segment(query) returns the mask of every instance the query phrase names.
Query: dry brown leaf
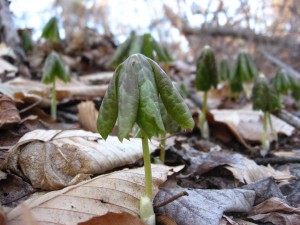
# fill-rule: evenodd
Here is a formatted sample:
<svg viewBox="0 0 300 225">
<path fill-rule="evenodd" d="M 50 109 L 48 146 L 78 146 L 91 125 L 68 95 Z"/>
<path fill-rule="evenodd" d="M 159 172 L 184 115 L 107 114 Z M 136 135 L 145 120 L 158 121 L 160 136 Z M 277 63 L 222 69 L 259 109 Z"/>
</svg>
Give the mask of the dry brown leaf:
<svg viewBox="0 0 300 225">
<path fill-rule="evenodd" d="M 79 121 L 84 130 L 90 131 L 95 133 L 99 131 L 97 131 L 96 123 L 98 115 L 98 111 L 95 109 L 95 105 L 94 102 L 90 101 L 85 101 L 87 102 L 81 102 L 78 106 L 78 111 Z M 87 116 L 88 115 L 90 116 Z"/>
<path fill-rule="evenodd" d="M 228 125 L 228 126 L 238 139 L 243 139 L 253 141 L 260 141 L 261 139 L 263 129 L 262 116 L 263 116 L 262 112 L 250 110 L 246 110 L 212 110 L 210 111 L 214 118 L 214 121 L 224 123 Z M 292 135 L 295 130 L 294 128 L 285 122 L 280 119 L 276 117 L 271 115 L 272 122 L 275 130 L 279 133 L 284 134 L 288 136 Z M 268 127 L 268 137 L 271 142 L 274 138 L 271 133 L 270 127 Z"/>
<path fill-rule="evenodd" d="M 85 75 L 80 76 L 79 80 L 86 84 L 90 85 L 93 84 L 93 85 L 98 84 L 108 84 L 111 79 L 113 76 L 113 72 L 109 72 L 111 71 L 107 72 L 102 72 L 93 74 Z"/>
<path fill-rule="evenodd" d="M 300 220 L 300 208 L 296 208 L 292 207 L 287 204 L 281 199 L 273 197 L 260 204 L 255 206 L 251 211 L 249 214 L 248 218 L 250 218 L 256 221 L 267 222 L 271 222 L 272 224 L 289 225 L 298 225 Z"/>
<path fill-rule="evenodd" d="M 138 168 L 136 169 L 124 170 L 96 177 L 92 179 L 70 187 L 57 191 L 53 191 L 33 200 L 28 200 L 24 202 L 31 210 L 33 216 L 41 225 L 46 224 L 64 224 L 73 225 L 87 220 L 96 216 L 100 216 L 110 212 L 120 213 L 121 212 L 126 212 L 138 217 L 139 212 L 139 206 L 140 198 L 144 193 L 145 189 L 144 182 L 144 168 Z M 161 165 L 152 165 L 153 183 L 153 197 L 157 194 L 159 186 L 166 181 L 168 175 L 172 174 L 169 167 Z M 10 225 L 17 225 L 22 224 L 22 220 L 21 216 L 22 212 L 20 205 L 9 212 L 7 216 Z"/>
<path fill-rule="evenodd" d="M 113 169 L 119 167 L 134 163 L 138 160 L 142 158 L 143 154 L 141 140 L 133 137 L 130 141 L 124 140 L 121 144 L 117 137 L 109 136 L 106 141 L 102 139 L 98 133 L 93 133 L 81 130 L 68 130 L 64 131 L 58 130 L 35 130 L 24 135 L 14 147 L 10 149 L 7 161 L 7 169 L 30 181 L 35 188 L 40 188 L 46 190 L 56 190 L 79 182 L 87 178 L 91 174 L 99 174 Z M 150 152 L 154 151 L 156 142 L 149 142 Z"/>
<path fill-rule="evenodd" d="M 79 223 L 78 225 L 146 225 L 143 221 L 138 218 L 137 217 L 125 212 L 120 213 L 116 213 L 110 212 L 106 214 L 105 215 L 94 217 L 91 219 L 90 219 L 87 221 Z"/>
<path fill-rule="evenodd" d="M 40 82 L 29 80 L 22 78 L 16 78 L 5 83 L 0 83 L 0 88 L 1 92 L 10 97 L 17 103 L 34 103 L 38 102 L 41 107 L 46 107 L 51 105 L 51 85 L 46 85 Z M 74 79 L 69 83 L 65 83 L 57 79 L 56 81 L 57 97 L 58 103 L 61 102 L 76 98 L 91 98 L 102 97 L 105 93 L 108 85 L 86 85 L 83 83 Z"/>
<path fill-rule="evenodd" d="M 0 129 L 4 129 L 9 128 L 14 125 L 20 122 L 21 120 L 18 109 L 16 107 L 12 99 L 0 93 Z"/>
<path fill-rule="evenodd" d="M 0 206 L 0 224 L 3 225 L 7 225 L 7 219 L 3 209 L 1 205 Z"/>
<path fill-rule="evenodd" d="M 159 215 L 161 216 L 157 216 L 156 221 L 158 225 L 177 225 L 177 224 L 174 220 L 169 217 L 165 215 Z"/>
<path fill-rule="evenodd" d="M 155 210 L 157 214 L 167 215 L 176 221 L 178 225 L 204 224 L 207 225 L 219 225 L 224 212 L 247 212 L 251 210 L 255 197 L 255 192 L 251 190 L 234 189 L 220 190 L 208 190 L 181 188 L 175 188 L 167 189 L 163 188 L 156 196 L 154 202 L 155 205 L 159 204 L 184 191 L 188 193 L 188 196 L 183 196 L 172 202 Z"/>
<path fill-rule="evenodd" d="M 25 204 L 21 203 L 20 205 L 22 216 L 21 215 L 22 219 L 22 225 L 39 225 L 39 223 L 34 219 L 32 214 L 28 208 Z"/>
<path fill-rule="evenodd" d="M 190 173 L 195 173 L 201 175 L 217 167 L 224 166 L 227 170 L 231 171 L 234 177 L 240 182 L 245 184 L 249 184 L 268 177 L 273 176 L 277 182 L 284 183 L 293 178 L 288 169 L 281 171 L 275 170 L 272 166 L 267 166 L 257 165 L 254 161 L 247 158 L 237 153 L 233 154 L 228 152 L 218 152 L 200 153 L 196 151 L 189 150 L 187 154 L 182 156 L 185 158 L 190 158 L 191 164 L 187 171 Z"/>
</svg>

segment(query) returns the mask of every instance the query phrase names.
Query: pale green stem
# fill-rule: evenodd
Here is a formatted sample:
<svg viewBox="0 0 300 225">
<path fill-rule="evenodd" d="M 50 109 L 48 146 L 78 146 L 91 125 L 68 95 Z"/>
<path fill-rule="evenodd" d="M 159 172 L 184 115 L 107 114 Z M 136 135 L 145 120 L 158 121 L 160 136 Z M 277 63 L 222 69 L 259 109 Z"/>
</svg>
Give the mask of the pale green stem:
<svg viewBox="0 0 300 225">
<path fill-rule="evenodd" d="M 206 122 L 206 116 L 207 106 L 208 92 L 207 90 L 205 93 L 204 91 L 204 97 L 202 111 L 204 115 L 204 119 Z"/>
<path fill-rule="evenodd" d="M 278 136 L 276 130 L 274 129 L 273 124 L 271 119 L 271 115 L 272 114 L 268 113 L 268 118 L 271 130 L 273 136 L 275 141 L 277 142 L 278 140 Z"/>
<path fill-rule="evenodd" d="M 152 200 L 152 178 L 151 161 L 149 149 L 148 140 L 147 136 L 143 130 L 141 130 L 142 138 L 143 156 L 144 162 L 145 180 L 145 185 L 146 191 L 145 189 L 145 194 L 148 198 Z"/>
<path fill-rule="evenodd" d="M 205 93 L 204 91 L 204 97 L 203 101 L 202 112 L 199 118 L 200 118 L 200 126 L 201 134 L 204 139 L 209 139 L 209 129 L 206 117 L 207 106 L 208 92 L 207 90 Z"/>
<path fill-rule="evenodd" d="M 164 165 L 165 161 L 165 154 L 166 140 L 166 135 L 162 135 L 161 138 L 161 144 L 160 148 L 161 146 L 160 153 L 160 160 Z"/>
<path fill-rule="evenodd" d="M 56 89 L 55 80 L 53 83 L 52 90 L 52 94 L 51 109 L 51 115 L 54 120 L 56 120 L 57 110 L 57 102 L 56 93 Z"/>
<path fill-rule="evenodd" d="M 267 137 L 267 125 L 268 117 L 268 113 L 264 112 L 263 127 L 262 141 L 261 139 L 263 150 L 264 150 L 268 151 L 269 149 L 269 145 Z"/>
</svg>

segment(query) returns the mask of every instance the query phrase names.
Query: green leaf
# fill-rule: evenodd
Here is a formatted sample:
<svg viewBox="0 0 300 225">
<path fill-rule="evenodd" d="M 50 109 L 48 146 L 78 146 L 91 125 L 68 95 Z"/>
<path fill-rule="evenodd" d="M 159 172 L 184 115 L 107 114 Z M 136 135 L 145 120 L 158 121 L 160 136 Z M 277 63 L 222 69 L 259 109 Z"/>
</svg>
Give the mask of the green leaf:
<svg viewBox="0 0 300 225">
<path fill-rule="evenodd" d="M 137 63 L 134 64 L 134 70 L 138 77 L 139 89 L 139 105 L 137 119 L 137 123 L 139 126 L 146 134 L 149 139 L 153 136 L 158 136 L 162 134 L 165 134 L 165 130 L 160 111 L 159 104 L 158 94 L 154 76 L 151 66 L 145 57 L 137 56 Z"/>
<path fill-rule="evenodd" d="M 143 44 L 141 53 L 149 58 L 152 58 L 153 60 L 153 53 L 152 42 L 152 38 L 150 34 L 144 34 L 143 37 L 144 41 L 143 39 Z"/>
<path fill-rule="evenodd" d="M 56 17 L 52 17 L 47 23 L 43 29 L 42 33 L 42 37 L 48 40 L 52 41 L 56 41 L 60 40 L 59 30 L 58 25 L 58 21 Z"/>
<path fill-rule="evenodd" d="M 264 75 L 259 75 L 255 81 L 254 83 L 253 92 L 253 109 L 257 110 L 261 110 L 264 112 L 272 112 L 278 109 L 281 107 L 279 95 L 278 94 L 272 85 L 269 84 L 269 82 Z"/>
<path fill-rule="evenodd" d="M 32 51 L 32 42 L 30 32 L 26 30 L 23 30 L 22 35 L 22 40 L 23 48 L 25 51 L 26 52 L 30 51 L 31 49 Z"/>
<path fill-rule="evenodd" d="M 161 69 L 157 63 L 152 60 L 148 58 L 148 60 L 150 63 L 153 69 L 155 77 L 155 79 L 159 94 L 164 105 L 168 113 L 173 120 L 184 129 L 192 129 L 194 126 L 194 121 L 188 108 L 183 99 L 179 93 L 173 86 L 172 82 L 165 72 Z"/>
<path fill-rule="evenodd" d="M 118 117 L 118 128 L 119 126 L 118 134 L 119 140 L 122 141 L 123 139 L 128 137 L 135 123 L 139 105 L 139 96 L 138 79 L 137 75 L 134 70 L 134 64 L 137 63 L 137 55 L 132 55 L 124 62 L 124 66 L 120 73 L 118 80 L 118 106 L 119 110 Z"/>
<path fill-rule="evenodd" d="M 128 54 L 128 56 L 130 56 L 134 54 L 141 53 L 143 45 L 144 38 L 142 37 L 144 36 L 134 36 L 131 43 Z"/>
<path fill-rule="evenodd" d="M 220 80 L 225 81 L 230 81 L 232 76 L 232 74 L 231 70 L 230 65 L 227 59 L 223 59 L 219 64 L 219 74 Z"/>
<path fill-rule="evenodd" d="M 246 53 L 244 53 L 244 56 L 246 60 L 246 63 L 248 72 L 249 76 L 248 74 L 249 80 L 247 81 L 252 81 L 254 79 L 258 76 L 258 72 L 256 67 L 250 54 Z"/>
<path fill-rule="evenodd" d="M 115 125 L 118 115 L 118 92 L 117 87 L 118 83 L 118 79 L 120 72 L 123 68 L 123 64 L 122 64 L 117 67 L 117 68 L 114 73 L 113 77 L 111 80 L 107 90 L 101 104 L 97 120 L 97 129 L 100 134 L 105 140 L 107 137 L 112 131 Z"/>
<path fill-rule="evenodd" d="M 155 39 L 152 39 L 152 45 L 153 49 L 156 54 L 156 55 L 155 59 L 159 62 L 169 62 L 169 58 L 165 55 L 164 50 L 163 50 Z"/>
<path fill-rule="evenodd" d="M 48 56 L 46 59 L 43 69 L 43 73 L 42 82 L 45 83 L 51 83 L 55 82 L 55 78 L 57 77 L 64 81 L 64 82 L 68 82 L 70 81 L 70 77 L 59 55 L 54 51 L 52 51 Z"/>
<path fill-rule="evenodd" d="M 165 129 L 166 132 L 172 134 L 177 132 L 180 131 L 180 127 L 169 115 L 161 99 L 162 98 L 159 98 L 159 102 L 160 110 L 163 122 Z"/>
<path fill-rule="evenodd" d="M 286 94 L 292 87 L 292 85 L 290 77 L 284 70 L 280 70 L 276 72 L 275 78 L 273 84 L 274 87 L 277 92 L 281 94 Z"/>
<path fill-rule="evenodd" d="M 113 56 L 109 64 L 110 67 L 114 68 L 118 66 L 122 61 L 123 63 L 124 58 L 128 57 L 128 51 L 132 42 L 134 34 L 133 32 L 132 32 L 129 38 L 118 47 Z"/>
<path fill-rule="evenodd" d="M 218 76 L 216 63 L 214 54 L 212 50 L 209 46 L 205 46 L 202 51 L 200 56 L 197 61 L 196 77 L 195 84 L 197 89 L 201 91 L 208 91 L 212 86 L 216 88 L 218 83 Z"/>
</svg>

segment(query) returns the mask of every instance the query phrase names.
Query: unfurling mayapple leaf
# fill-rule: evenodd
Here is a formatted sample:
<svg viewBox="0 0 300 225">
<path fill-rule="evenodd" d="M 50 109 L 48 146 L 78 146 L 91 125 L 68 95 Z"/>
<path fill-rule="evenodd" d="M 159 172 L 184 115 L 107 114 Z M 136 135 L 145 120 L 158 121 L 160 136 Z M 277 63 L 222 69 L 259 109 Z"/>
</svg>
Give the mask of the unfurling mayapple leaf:
<svg viewBox="0 0 300 225">
<path fill-rule="evenodd" d="M 288 73 L 284 70 L 278 70 L 276 74 L 273 85 L 276 91 L 280 94 L 285 94 L 291 89 L 292 85 L 292 81 Z"/>
<path fill-rule="evenodd" d="M 219 64 L 219 70 L 218 68 L 219 76 L 220 80 L 225 81 L 230 81 L 232 74 L 231 67 L 227 59 L 223 59 Z"/>
<path fill-rule="evenodd" d="M 54 82 L 56 77 L 57 77 L 63 81 L 65 82 L 69 82 L 70 80 L 69 74 L 68 73 L 59 55 L 54 51 L 52 51 L 48 56 L 46 59 L 45 64 L 43 70 L 43 75 L 42 82 L 45 83 L 52 83 Z"/>
<path fill-rule="evenodd" d="M 43 29 L 42 33 L 42 37 L 50 41 L 56 41 L 60 40 L 59 30 L 58 25 L 58 19 L 56 17 L 52 17 L 47 23 Z"/>
<path fill-rule="evenodd" d="M 262 74 L 257 77 L 257 78 L 254 83 L 253 92 L 253 109 L 257 110 L 261 110 L 264 112 L 272 112 L 275 110 L 280 108 L 280 102 L 278 93 L 275 91 L 274 87 L 269 84 L 269 82 L 266 77 Z"/>
<path fill-rule="evenodd" d="M 218 82 L 218 76 L 216 63 L 214 53 L 210 47 L 209 46 L 205 46 L 202 51 L 200 56 L 197 61 L 196 79 L 195 83 L 196 87 L 199 91 L 208 91 L 211 87 L 215 87 L 216 89 Z"/>
<path fill-rule="evenodd" d="M 180 126 L 185 129 L 193 128 L 194 122 L 189 111 L 180 94 L 174 87 L 171 80 L 161 68 L 152 60 L 140 54 L 134 54 L 128 58 L 125 62 L 118 67 L 110 83 L 109 87 L 101 105 L 97 122 L 97 128 L 102 137 L 106 138 L 108 134 L 112 131 L 114 124 L 118 117 L 118 136 L 120 140 L 128 138 L 134 124 L 137 123 L 141 129 L 145 132 L 148 138 L 162 134 L 166 132 L 163 122 L 159 104 L 160 98 L 169 116 Z"/>
</svg>

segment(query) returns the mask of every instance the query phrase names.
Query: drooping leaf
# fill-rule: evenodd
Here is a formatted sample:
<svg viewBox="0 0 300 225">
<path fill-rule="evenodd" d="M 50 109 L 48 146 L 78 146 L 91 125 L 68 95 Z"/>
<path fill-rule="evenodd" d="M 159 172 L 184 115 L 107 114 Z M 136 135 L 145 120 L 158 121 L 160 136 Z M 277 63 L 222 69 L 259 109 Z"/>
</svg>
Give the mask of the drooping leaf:
<svg viewBox="0 0 300 225">
<path fill-rule="evenodd" d="M 300 100 L 300 82 L 294 78 L 292 77 L 290 77 L 291 87 L 292 95 L 295 100 L 298 101 Z"/>
<path fill-rule="evenodd" d="M 160 109 L 161 114 L 164 126 L 167 133 L 171 133 L 171 134 L 179 131 L 180 130 L 180 126 L 170 117 L 161 99 L 159 99 L 159 103 Z"/>
<path fill-rule="evenodd" d="M 117 69 L 116 69 L 112 79 L 111 79 L 110 83 L 99 110 L 99 112 L 97 120 L 97 129 L 98 131 L 105 140 L 112 131 L 115 125 L 118 115 L 118 89 L 117 91 L 118 83 L 118 79 L 120 72 L 123 68 L 123 64 L 122 64 L 120 65 L 119 65 Z"/>
<path fill-rule="evenodd" d="M 224 59 L 220 62 L 219 67 L 219 74 L 220 80 L 225 81 L 230 81 L 232 74 L 231 69 L 229 63 L 227 59 Z"/>
<path fill-rule="evenodd" d="M 281 94 L 285 94 L 290 90 L 292 85 L 291 82 L 290 76 L 284 70 L 280 70 L 276 73 L 273 85 L 276 91 Z"/>
<path fill-rule="evenodd" d="M 23 47 L 26 53 L 27 52 L 29 51 L 32 50 L 32 42 L 31 37 L 29 33 L 29 31 L 25 30 L 22 33 L 22 41 Z"/>
<path fill-rule="evenodd" d="M 258 72 L 256 67 L 250 54 L 248 53 L 244 53 L 244 55 L 245 59 L 248 72 L 249 81 L 251 81 L 258 76 Z M 247 79 L 246 81 L 248 81 Z"/>
<path fill-rule="evenodd" d="M 61 80 L 65 82 L 69 82 L 70 81 L 70 77 L 59 55 L 54 51 L 53 51 L 47 56 L 43 69 L 43 73 L 42 82 L 45 83 L 52 83 L 54 82 L 56 77 L 60 78 Z"/>
<path fill-rule="evenodd" d="M 201 91 L 208 91 L 211 87 L 215 87 L 216 89 L 218 82 L 218 76 L 216 63 L 214 53 L 210 47 L 209 46 L 205 46 L 202 51 L 200 56 L 197 60 L 196 78 L 195 83 L 197 89 Z"/>
<path fill-rule="evenodd" d="M 172 82 L 170 79 L 166 74 L 159 66 L 159 65 L 149 58 L 148 60 L 152 66 L 155 77 L 155 79 L 159 94 L 166 109 L 171 118 L 183 128 L 186 129 L 192 129 L 194 126 L 194 122 L 190 112 L 186 104 L 185 104 L 183 99 L 179 93 L 173 86 Z"/>
<path fill-rule="evenodd" d="M 118 66 L 123 60 L 123 59 L 127 57 L 128 51 L 132 42 L 134 33 L 131 33 L 130 37 L 118 47 L 111 60 L 109 64 L 109 66 L 113 68 Z"/>
<path fill-rule="evenodd" d="M 260 74 L 255 81 L 253 89 L 253 109 L 257 110 L 261 110 L 264 112 L 272 112 L 277 109 L 281 107 L 280 103 L 280 99 L 278 94 L 275 90 L 273 86 L 269 84 L 269 82 L 264 75 Z"/>
<path fill-rule="evenodd" d="M 128 52 L 128 56 L 130 56 L 134 54 L 140 53 L 142 52 L 143 42 L 144 40 L 143 36 L 139 36 L 135 35 L 135 37 L 134 35 Z"/>
<path fill-rule="evenodd" d="M 52 41 L 56 41 L 60 40 L 60 37 L 58 25 L 58 19 L 56 17 L 52 17 L 47 23 L 43 29 L 42 33 L 42 37 L 48 40 Z"/>
<path fill-rule="evenodd" d="M 148 57 L 149 58 L 153 58 L 153 53 L 152 42 L 152 38 L 150 34 L 144 34 L 143 37 L 143 43 L 142 50 L 142 54 Z"/>
<path fill-rule="evenodd" d="M 118 133 L 119 140 L 121 141 L 128 136 L 132 129 L 135 123 L 139 105 L 139 98 L 138 78 L 136 73 L 135 73 L 133 65 L 137 62 L 137 55 L 133 55 L 126 60 L 118 78 L 118 118 L 118 124 L 119 128 Z"/>
<path fill-rule="evenodd" d="M 137 61 L 133 66 L 134 67 L 134 71 L 138 77 L 139 95 L 139 103 L 137 119 L 136 120 L 140 128 L 146 133 L 148 138 L 150 138 L 153 136 L 158 136 L 165 133 L 165 130 L 160 111 L 158 93 L 155 81 L 155 78 L 153 74 L 151 65 L 149 63 L 146 58 L 138 56 Z"/>
<path fill-rule="evenodd" d="M 154 52 L 155 50 L 156 56 L 156 60 L 159 62 L 168 62 L 170 61 L 168 57 L 169 56 L 166 56 L 164 51 L 156 40 L 152 39 L 152 45 Z"/>
</svg>

